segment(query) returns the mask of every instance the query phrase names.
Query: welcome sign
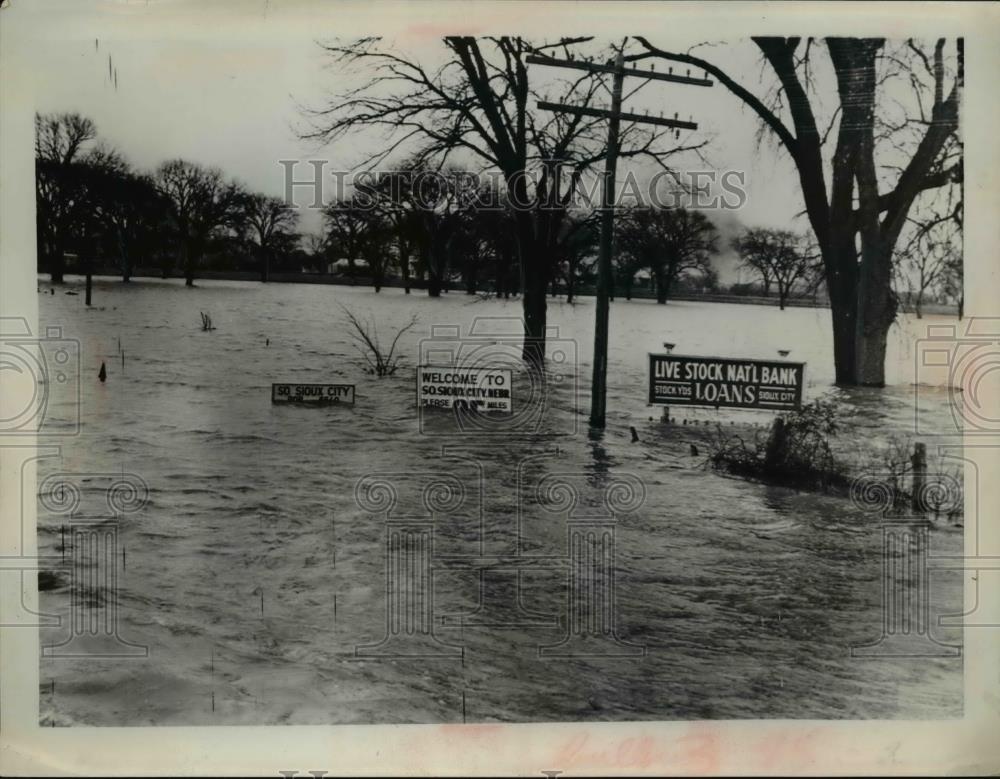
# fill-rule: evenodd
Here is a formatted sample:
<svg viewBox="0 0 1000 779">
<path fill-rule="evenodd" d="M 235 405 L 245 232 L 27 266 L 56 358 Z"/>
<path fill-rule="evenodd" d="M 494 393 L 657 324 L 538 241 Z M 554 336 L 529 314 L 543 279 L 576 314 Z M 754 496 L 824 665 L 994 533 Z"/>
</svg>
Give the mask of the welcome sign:
<svg viewBox="0 0 1000 779">
<path fill-rule="evenodd" d="M 801 408 L 805 363 L 658 354 L 649 354 L 649 404 L 784 410 Z"/>
<path fill-rule="evenodd" d="M 507 369 L 420 366 L 418 370 L 418 405 L 426 407 L 452 408 L 460 405 L 471 410 L 508 413 L 512 411 L 512 371 Z"/>
</svg>

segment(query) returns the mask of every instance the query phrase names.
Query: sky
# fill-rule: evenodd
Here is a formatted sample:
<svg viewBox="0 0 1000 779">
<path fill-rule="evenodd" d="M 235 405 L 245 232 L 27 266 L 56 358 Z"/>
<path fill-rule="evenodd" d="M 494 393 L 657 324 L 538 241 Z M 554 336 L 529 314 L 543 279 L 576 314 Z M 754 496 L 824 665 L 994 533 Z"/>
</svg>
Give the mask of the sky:
<svg viewBox="0 0 1000 779">
<path fill-rule="evenodd" d="M 430 67 L 442 60 L 441 35 L 453 32 L 516 32 L 537 40 L 590 31 L 607 44 L 637 30 L 661 47 L 685 50 L 700 44 L 695 52 L 719 65 L 758 95 L 768 88 L 755 46 L 740 35 L 718 42 L 683 13 L 661 13 L 658 6 L 631 7 L 610 14 L 603 5 L 563 3 L 531 15 L 508 11 L 519 4 L 472 6 L 484 12 L 469 19 L 448 11 L 471 6 L 445 3 L 410 6 L 348 2 L 329 4 L 249 0 L 238 6 L 220 3 L 197 6 L 180 0 L 97 2 L 78 0 L 73 4 L 38 1 L 19 23 L 29 40 L 38 112 L 77 111 L 95 120 L 101 138 L 121 151 L 137 167 L 150 170 L 165 160 L 178 157 L 219 167 L 254 190 L 279 196 L 284 194 L 284 170 L 278 160 L 300 160 L 297 176 L 308 177 L 307 159 L 328 159 L 330 169 L 349 169 L 386 141 L 376 133 L 365 133 L 322 148 L 297 136 L 305 126 L 301 106 L 321 107 L 356 78 L 330 66 L 317 41 L 374 33 L 384 35 L 395 47 Z M 806 229 L 797 177 L 788 155 L 771 140 L 758 145 L 756 116 L 720 85 L 705 89 L 653 81 L 625 104 L 625 110 L 694 118 L 700 126 L 689 138 L 708 141 L 704 150 L 708 165 L 692 157 L 677 160 L 678 167 L 744 171 L 748 198 L 741 209 L 718 216 L 726 240 L 743 225 Z M 320 230 L 320 213 L 305 208 L 301 225 L 307 232 Z M 308 192 L 297 192 L 300 205 L 307 205 Z M 640 167 L 634 171 L 641 178 L 654 170 Z M 538 84 L 552 77 L 538 73 Z"/>
</svg>

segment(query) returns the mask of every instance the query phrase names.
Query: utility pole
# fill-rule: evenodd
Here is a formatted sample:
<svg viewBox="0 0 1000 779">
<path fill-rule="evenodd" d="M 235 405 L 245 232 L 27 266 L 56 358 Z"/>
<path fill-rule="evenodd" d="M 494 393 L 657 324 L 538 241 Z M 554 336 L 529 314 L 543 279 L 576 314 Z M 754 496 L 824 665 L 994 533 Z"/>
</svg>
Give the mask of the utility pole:
<svg viewBox="0 0 1000 779">
<path fill-rule="evenodd" d="M 620 50 L 615 59 L 615 69 L 612 85 L 612 98 L 602 195 L 601 232 L 600 238 L 598 276 L 596 295 L 595 334 L 592 378 L 590 426 L 601 429 L 605 428 L 607 355 L 609 332 L 609 299 L 612 280 L 612 266 L 615 186 L 618 151 L 622 90 L 624 78 L 624 55 Z"/>
<path fill-rule="evenodd" d="M 595 336 L 590 419 L 591 427 L 603 429 L 606 423 L 607 368 L 609 327 L 609 301 L 612 282 L 612 267 L 616 174 L 620 123 L 623 119 L 629 122 L 663 126 L 674 129 L 675 133 L 682 129 L 697 130 L 697 123 L 675 119 L 621 112 L 621 107 L 624 76 L 630 76 L 698 86 L 712 86 L 713 82 L 706 78 L 691 77 L 689 69 L 685 76 L 674 75 L 671 67 L 667 73 L 658 73 L 625 66 L 624 41 L 615 58 L 604 65 L 584 60 L 564 59 L 529 54 L 526 63 L 613 74 L 610 110 L 540 100 L 537 105 L 542 109 L 578 115 L 609 118 L 609 125 L 601 208 L 601 230 L 596 297 Z"/>
</svg>

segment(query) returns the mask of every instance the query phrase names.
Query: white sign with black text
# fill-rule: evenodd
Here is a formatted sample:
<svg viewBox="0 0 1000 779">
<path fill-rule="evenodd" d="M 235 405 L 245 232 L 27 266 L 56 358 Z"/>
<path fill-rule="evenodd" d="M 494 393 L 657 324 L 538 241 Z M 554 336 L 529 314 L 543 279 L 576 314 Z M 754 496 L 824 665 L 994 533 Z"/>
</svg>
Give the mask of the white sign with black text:
<svg viewBox="0 0 1000 779">
<path fill-rule="evenodd" d="M 417 372 L 418 405 L 425 407 L 451 408 L 460 407 L 483 412 L 500 412 L 509 413 L 513 410 L 511 393 L 512 373 L 509 369 L 420 366 Z"/>
<path fill-rule="evenodd" d="M 305 403 L 322 405 L 331 404 L 353 404 L 355 400 L 355 385 L 339 384 L 299 383 L 274 383 L 272 387 L 272 403 Z"/>
</svg>

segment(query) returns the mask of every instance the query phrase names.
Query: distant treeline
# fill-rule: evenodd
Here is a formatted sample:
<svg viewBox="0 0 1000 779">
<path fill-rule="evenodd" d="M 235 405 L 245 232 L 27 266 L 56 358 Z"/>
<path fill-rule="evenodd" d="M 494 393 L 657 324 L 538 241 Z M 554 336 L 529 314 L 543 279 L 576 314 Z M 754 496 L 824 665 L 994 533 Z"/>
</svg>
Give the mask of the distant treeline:
<svg viewBox="0 0 1000 779">
<path fill-rule="evenodd" d="M 127 282 L 138 262 L 157 265 L 165 277 L 179 268 L 191 285 L 200 268 L 255 269 L 265 281 L 271 269 L 299 269 L 309 256 L 299 247 L 298 214 L 280 199 L 250 191 L 238 183 L 227 179 L 220 169 L 178 159 L 165 162 L 152 172 L 137 171 L 119 152 L 99 140 L 94 122 L 77 114 L 36 115 L 36 191 L 39 270 L 50 273 L 54 282 L 61 282 L 69 256 L 77 271 L 87 273 L 95 266 L 112 262 Z"/>
<path fill-rule="evenodd" d="M 67 271 L 85 274 L 116 272 L 127 282 L 140 266 L 165 278 L 180 274 L 191 285 L 199 274 L 248 274 L 267 282 L 273 275 L 328 274 L 342 283 L 369 284 L 377 291 L 390 284 L 436 296 L 451 289 L 509 297 L 524 292 L 514 213 L 503 191 L 462 169 L 431 170 L 414 160 L 391 173 L 373 176 L 324 208 L 324 234 L 304 235 L 298 231 L 298 211 L 282 199 L 251 191 L 216 168 L 179 159 L 169 160 L 150 173 L 135 169 L 122 154 L 99 139 L 94 122 L 73 113 L 36 116 L 36 180 L 39 269 L 58 283 Z M 731 243 L 752 280 L 721 289 L 715 263 L 721 249 L 719 230 L 705 212 L 685 207 L 621 207 L 616 218 L 613 296 L 654 297 L 660 304 L 677 295 L 723 294 L 775 298 L 781 307 L 795 298 L 813 305 L 826 299 L 820 253 L 807 236 L 784 230 L 747 228 Z M 577 294 L 591 294 L 595 285 L 600 212 L 580 209 L 566 214 L 549 243 L 554 257 L 546 292 L 573 300 Z"/>
</svg>

